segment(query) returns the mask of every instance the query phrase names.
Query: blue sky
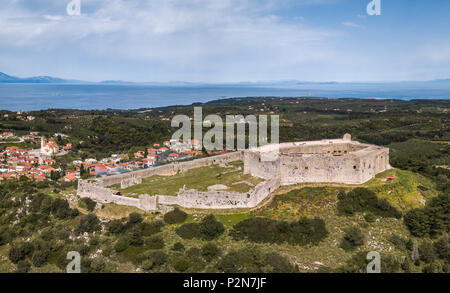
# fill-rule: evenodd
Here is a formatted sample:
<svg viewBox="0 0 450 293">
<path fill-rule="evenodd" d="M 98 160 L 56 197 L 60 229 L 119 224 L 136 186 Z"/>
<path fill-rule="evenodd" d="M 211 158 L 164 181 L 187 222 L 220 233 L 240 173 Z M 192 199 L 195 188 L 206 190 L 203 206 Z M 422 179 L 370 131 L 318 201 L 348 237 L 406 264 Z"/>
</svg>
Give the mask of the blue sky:
<svg viewBox="0 0 450 293">
<path fill-rule="evenodd" d="M 330 81 L 382 81 L 427 80 L 439 78 L 450 78 L 450 0 L 423 1 L 419 0 L 381 0 L 382 16 L 368 16 L 365 9 L 370 0 L 81 0 L 81 16 L 68 16 L 65 7 L 71 0 L 1 0 L 0 17 L 0 71 L 17 76 L 47 75 L 93 81 L 108 80 L 222 82 L 279 80 Z"/>
</svg>

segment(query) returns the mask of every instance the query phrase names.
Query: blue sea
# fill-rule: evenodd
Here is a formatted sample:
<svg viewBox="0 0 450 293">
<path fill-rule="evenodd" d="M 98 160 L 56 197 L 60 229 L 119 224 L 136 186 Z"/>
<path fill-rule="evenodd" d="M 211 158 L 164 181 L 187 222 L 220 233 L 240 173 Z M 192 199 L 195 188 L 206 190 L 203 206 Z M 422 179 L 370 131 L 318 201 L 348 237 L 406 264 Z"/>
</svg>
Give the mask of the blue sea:
<svg viewBox="0 0 450 293">
<path fill-rule="evenodd" d="M 24 111 L 50 109 L 79 109 L 83 110 L 102 109 L 131 109 L 148 108 L 175 105 L 189 105 L 196 102 L 205 102 L 218 99 L 240 97 L 310 97 L 398 99 L 406 100 L 417 99 L 450 99 L 450 82 L 422 82 L 418 83 L 407 82 L 403 83 L 354 84 L 304 84 L 283 86 L 227 85 L 213 85 L 201 86 L 197 85 L 179 86 L 122 85 L 106 84 L 0 84 L 0 110 Z"/>
</svg>

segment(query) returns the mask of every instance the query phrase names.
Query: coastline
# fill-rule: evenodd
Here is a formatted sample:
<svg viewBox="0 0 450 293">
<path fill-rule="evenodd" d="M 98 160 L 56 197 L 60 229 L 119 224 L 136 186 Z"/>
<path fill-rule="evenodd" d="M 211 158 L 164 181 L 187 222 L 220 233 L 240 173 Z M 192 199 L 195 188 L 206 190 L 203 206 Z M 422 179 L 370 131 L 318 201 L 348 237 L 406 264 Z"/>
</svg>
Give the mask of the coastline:
<svg viewBox="0 0 450 293">
<path fill-rule="evenodd" d="M 95 110 L 113 109 L 118 110 L 132 110 L 176 106 L 188 106 L 195 103 L 204 103 L 233 98 L 265 98 L 269 97 L 282 98 L 297 97 L 339 99 L 351 98 L 356 99 L 388 99 L 409 101 L 410 100 L 450 100 L 450 83 L 445 83 L 438 85 L 429 82 L 421 87 L 413 86 L 406 84 L 371 84 L 345 85 L 341 84 L 313 85 L 299 85 L 292 87 L 242 86 L 219 85 L 215 86 L 200 86 L 196 85 L 180 86 L 147 85 L 99 84 L 15 84 L 1 83 L 0 88 L 0 109 L 12 111 L 36 111 L 48 109 Z"/>
</svg>

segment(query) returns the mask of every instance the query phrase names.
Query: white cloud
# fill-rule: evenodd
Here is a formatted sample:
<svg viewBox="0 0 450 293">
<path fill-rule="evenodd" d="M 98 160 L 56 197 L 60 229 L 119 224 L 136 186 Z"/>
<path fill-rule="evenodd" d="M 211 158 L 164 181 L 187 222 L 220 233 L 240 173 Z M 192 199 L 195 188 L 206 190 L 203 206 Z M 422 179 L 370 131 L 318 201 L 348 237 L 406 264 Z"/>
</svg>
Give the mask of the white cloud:
<svg viewBox="0 0 450 293">
<path fill-rule="evenodd" d="M 82 15 L 76 17 L 65 15 L 65 7 L 60 1 L 40 0 L 48 5 L 48 9 L 38 12 L 23 5 L 6 5 L 6 9 L 0 12 L 0 39 L 0 46 L 27 48 L 51 52 L 67 48 L 78 49 L 80 54 L 96 55 L 113 60 L 146 63 L 150 65 L 171 68 L 183 68 L 187 70 L 200 70 L 198 79 L 205 78 L 204 72 L 218 72 L 217 76 L 229 76 L 221 71 L 226 68 L 231 71 L 245 67 L 247 71 L 273 70 L 281 72 L 284 66 L 299 66 L 305 62 L 310 63 L 329 58 L 333 55 L 324 44 L 338 32 L 305 26 L 300 15 L 296 22 L 286 22 L 270 12 L 278 2 L 273 0 L 222 0 L 218 1 L 202 0 L 149 0 L 145 1 L 133 0 L 88 1 L 82 0 Z M 324 0 L 305 0 L 304 4 L 320 3 Z M 178 78 L 188 78 L 186 75 Z"/>
<path fill-rule="evenodd" d="M 417 41 L 407 37 L 408 33 L 398 26 L 396 34 L 405 32 L 405 38 L 401 40 L 392 37 L 388 28 L 378 28 L 373 24 L 378 18 L 361 20 L 367 16 L 362 15 L 340 22 L 348 13 L 337 12 L 322 21 L 321 9 L 334 9 L 335 5 L 349 5 L 350 1 L 328 0 L 82 0 L 82 15 L 74 17 L 66 15 L 66 5 L 71 0 L 2 0 L 0 12 L 0 70 L 16 75 L 46 74 L 86 80 L 120 79 L 142 81 L 184 80 L 191 81 L 226 81 L 280 79 L 325 80 L 341 80 L 419 79 L 427 74 L 448 72 L 450 55 L 447 45 L 425 48 L 417 48 Z M 331 7 L 311 7 L 330 3 Z M 376 34 L 381 39 L 375 43 Z"/>
<path fill-rule="evenodd" d="M 360 26 L 360 25 L 353 22 L 347 21 L 343 21 L 341 24 L 345 26 L 350 27 L 359 28 Z"/>
</svg>

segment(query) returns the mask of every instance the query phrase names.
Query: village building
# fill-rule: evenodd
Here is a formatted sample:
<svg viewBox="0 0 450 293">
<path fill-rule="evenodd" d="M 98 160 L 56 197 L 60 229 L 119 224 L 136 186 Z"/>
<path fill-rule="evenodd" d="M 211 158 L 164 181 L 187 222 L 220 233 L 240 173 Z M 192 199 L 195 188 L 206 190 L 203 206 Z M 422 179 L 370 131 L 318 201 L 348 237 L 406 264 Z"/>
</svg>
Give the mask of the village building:
<svg viewBox="0 0 450 293">
<path fill-rule="evenodd" d="M 59 147 L 58 145 L 53 138 L 51 138 L 47 141 L 45 137 L 43 137 L 45 136 L 41 137 L 41 147 L 40 151 L 41 155 L 46 156 L 51 156 L 56 155 L 59 151 Z"/>
</svg>

